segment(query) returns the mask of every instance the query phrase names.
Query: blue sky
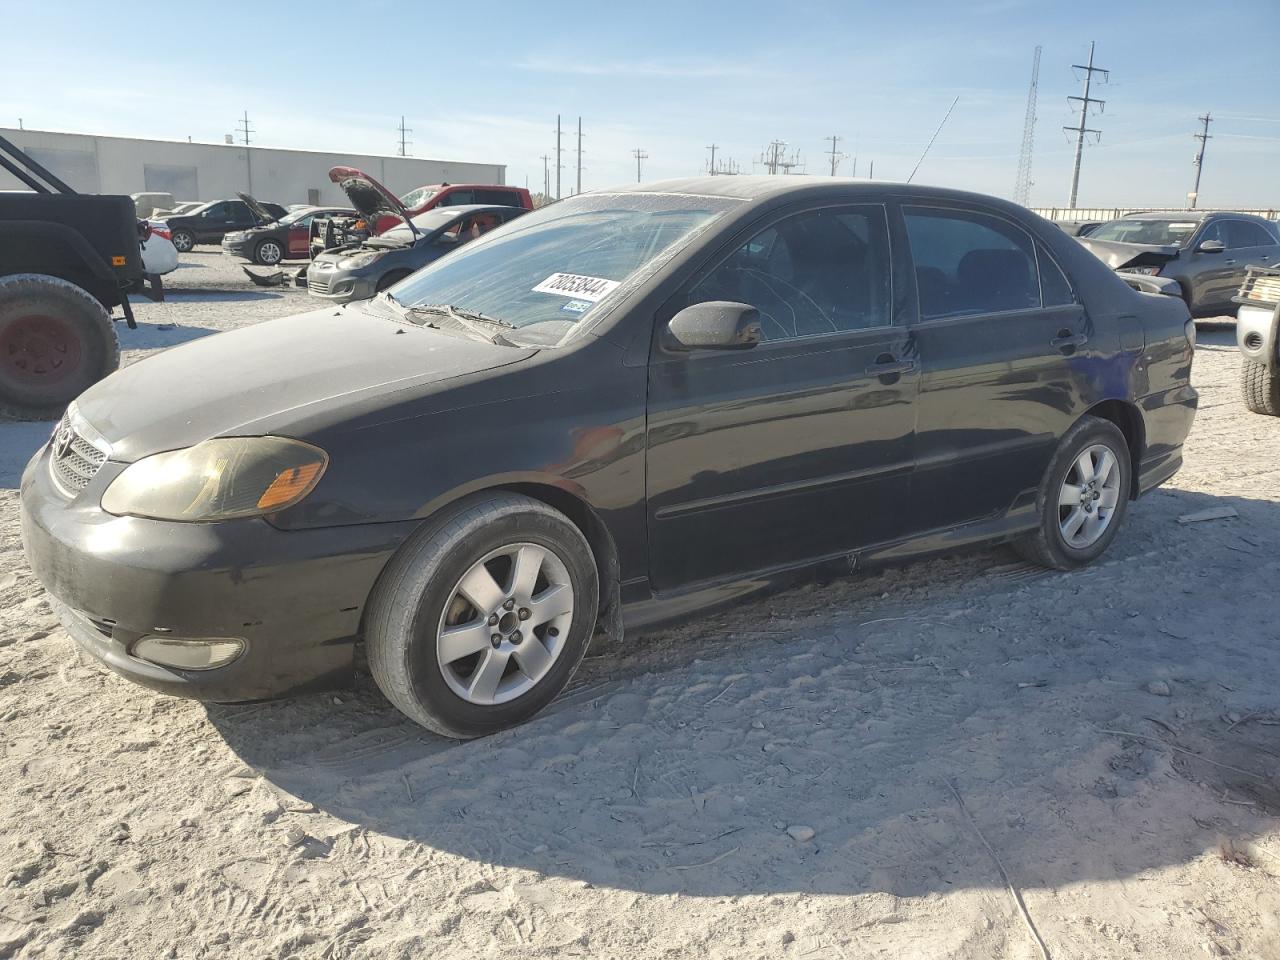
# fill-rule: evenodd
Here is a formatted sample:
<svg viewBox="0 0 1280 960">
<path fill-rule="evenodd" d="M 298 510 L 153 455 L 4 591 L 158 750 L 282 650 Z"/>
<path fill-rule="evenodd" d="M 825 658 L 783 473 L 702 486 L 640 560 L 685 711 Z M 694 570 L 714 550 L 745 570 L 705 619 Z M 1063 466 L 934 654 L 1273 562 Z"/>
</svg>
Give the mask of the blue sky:
<svg viewBox="0 0 1280 960">
<path fill-rule="evenodd" d="M 1073 121 L 1066 97 L 1081 92 L 1070 64 L 1082 62 L 1096 39 L 1098 64 L 1111 69 L 1111 81 L 1094 92 L 1108 104 L 1089 125 L 1103 129 L 1102 143 L 1085 150 L 1079 205 L 1180 205 L 1192 184 L 1197 114 L 1214 114 L 1200 195 L 1203 206 L 1280 206 L 1280 18 L 1276 0 L 1057 2 L 978 0 L 971 2 L 710 2 L 426 4 L 369 0 L 359 3 L 41 3 L 5 0 L 0 57 L 0 125 L 136 136 L 221 141 L 247 107 L 261 145 L 392 154 L 401 113 L 412 128 L 413 155 L 507 163 L 509 181 L 541 189 L 544 153 L 553 151 L 556 112 L 565 120 L 563 191 L 574 187 L 573 124 L 583 115 L 585 189 L 635 178 L 634 147 L 645 149 L 645 180 L 700 173 L 714 141 L 748 173 L 770 139 L 785 140 L 815 174 L 828 172 L 825 136 L 843 136 L 840 172 L 866 174 L 874 160 L 876 179 L 905 179 L 954 96 L 961 99 L 915 179 L 1008 196 L 1015 177 L 1033 49 L 1043 46 L 1033 172 L 1032 205 L 1065 204 L 1073 149 L 1060 127 Z M 316 81 L 323 50 L 333 58 L 329 81 Z"/>
</svg>

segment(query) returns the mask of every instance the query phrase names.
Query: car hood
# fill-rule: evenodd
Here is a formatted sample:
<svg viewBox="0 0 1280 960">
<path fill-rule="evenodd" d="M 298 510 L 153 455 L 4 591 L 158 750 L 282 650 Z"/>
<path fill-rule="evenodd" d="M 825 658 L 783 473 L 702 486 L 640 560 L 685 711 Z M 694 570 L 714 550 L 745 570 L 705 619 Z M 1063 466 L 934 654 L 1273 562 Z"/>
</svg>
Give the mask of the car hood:
<svg viewBox="0 0 1280 960">
<path fill-rule="evenodd" d="M 278 218 L 275 216 L 252 196 L 246 193 L 241 192 L 237 192 L 237 196 L 246 204 L 252 214 L 258 221 L 258 225 L 267 225 L 275 222 Z"/>
<path fill-rule="evenodd" d="M 388 215 L 400 218 L 413 229 L 408 211 L 394 194 L 372 177 L 357 168 L 342 166 L 330 168 L 329 175 L 330 180 L 341 187 L 348 196 L 356 210 L 371 222 L 381 215 Z"/>
<path fill-rule="evenodd" d="M 1115 241 L 1096 240 L 1090 237 L 1078 237 L 1077 241 L 1113 269 L 1119 269 L 1125 266 L 1137 264 L 1157 264 L 1178 258 L 1181 249 L 1175 245 L 1138 244 Z"/>
<path fill-rule="evenodd" d="M 331 307 L 210 336 L 160 353 L 117 371 L 82 394 L 75 403 L 82 417 L 112 445 L 111 459 L 128 462 L 162 451 L 182 448 L 216 436 L 255 435 L 280 431 L 326 404 L 350 403 L 359 397 L 430 385 L 514 363 L 536 354 L 535 350 L 506 347 L 397 322 L 378 312 L 384 308 L 358 304 L 340 309 Z"/>
</svg>

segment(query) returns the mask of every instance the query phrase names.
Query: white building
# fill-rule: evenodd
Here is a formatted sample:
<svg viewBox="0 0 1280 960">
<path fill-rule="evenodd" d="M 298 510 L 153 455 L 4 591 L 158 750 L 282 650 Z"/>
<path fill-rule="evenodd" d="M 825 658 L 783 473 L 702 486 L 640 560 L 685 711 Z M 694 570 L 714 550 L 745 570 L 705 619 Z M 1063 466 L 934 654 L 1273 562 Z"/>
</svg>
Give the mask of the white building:
<svg viewBox="0 0 1280 960">
<path fill-rule="evenodd" d="M 406 157 L 347 154 L 238 145 L 139 139 L 4 128 L 0 132 L 73 188 L 88 193 L 129 194 L 146 191 L 171 193 L 177 201 L 226 199 L 243 190 L 264 201 L 277 203 L 348 204 L 348 199 L 326 173 L 334 165 L 354 166 L 368 173 L 399 195 L 421 185 L 439 183 L 505 183 L 506 165 Z M 26 189 L 25 185 L 0 167 L 0 189 Z"/>
</svg>

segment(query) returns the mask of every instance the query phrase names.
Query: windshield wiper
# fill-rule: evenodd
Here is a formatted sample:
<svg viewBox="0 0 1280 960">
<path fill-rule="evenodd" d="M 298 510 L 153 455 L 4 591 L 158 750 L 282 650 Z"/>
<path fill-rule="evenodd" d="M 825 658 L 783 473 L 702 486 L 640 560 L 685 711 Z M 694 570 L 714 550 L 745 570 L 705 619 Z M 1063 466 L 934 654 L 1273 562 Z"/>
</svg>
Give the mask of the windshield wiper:
<svg viewBox="0 0 1280 960">
<path fill-rule="evenodd" d="M 482 328 L 486 325 L 506 329 L 515 329 L 514 325 L 507 321 L 478 312 L 464 309 L 448 304 L 439 305 L 417 305 L 405 308 L 411 316 L 441 316 L 453 321 L 458 325 L 498 345 L 509 346 L 516 346 L 500 332 L 491 333 Z"/>
</svg>

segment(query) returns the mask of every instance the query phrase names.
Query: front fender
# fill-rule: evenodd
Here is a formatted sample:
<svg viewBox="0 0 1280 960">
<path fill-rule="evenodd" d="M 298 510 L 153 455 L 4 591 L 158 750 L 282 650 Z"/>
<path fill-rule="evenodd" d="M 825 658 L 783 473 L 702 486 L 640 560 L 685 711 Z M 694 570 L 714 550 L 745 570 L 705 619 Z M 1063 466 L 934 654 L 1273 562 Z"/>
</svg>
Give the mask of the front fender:
<svg viewBox="0 0 1280 960">
<path fill-rule="evenodd" d="M 1240 304 L 1237 316 L 1236 333 L 1239 350 L 1247 358 L 1263 364 L 1274 375 L 1280 367 L 1280 359 L 1277 355 L 1280 350 L 1280 304 L 1260 306 L 1249 304 Z"/>
</svg>

